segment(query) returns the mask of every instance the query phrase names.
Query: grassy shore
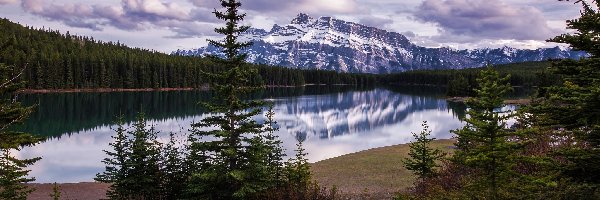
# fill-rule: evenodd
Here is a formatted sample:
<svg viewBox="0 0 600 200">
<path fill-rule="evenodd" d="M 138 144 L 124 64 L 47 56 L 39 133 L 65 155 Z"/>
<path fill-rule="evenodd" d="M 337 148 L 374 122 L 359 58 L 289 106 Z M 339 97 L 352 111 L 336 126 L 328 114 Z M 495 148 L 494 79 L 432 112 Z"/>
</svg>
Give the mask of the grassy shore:
<svg viewBox="0 0 600 200">
<path fill-rule="evenodd" d="M 411 172 L 407 170 L 403 167 L 402 160 L 408 156 L 409 148 L 408 144 L 401 144 L 392 146 L 376 148 L 355 153 L 345 155 L 321 161 L 311 164 L 313 177 L 322 186 L 330 188 L 335 186 L 344 197 L 349 197 L 353 199 L 391 199 L 397 191 L 405 190 L 413 185 L 415 178 Z M 60 184 L 62 195 L 65 199 L 101 199 L 106 198 L 105 193 L 109 185 L 98 183 L 69 183 L 67 184 Z M 40 200 L 51 199 L 49 195 L 52 191 L 52 184 L 28 184 L 37 189 L 28 199 L 33 200 Z M 446 152 L 452 151 L 453 140 L 437 140 L 432 142 L 432 147 L 440 149 Z"/>
<path fill-rule="evenodd" d="M 312 164 L 313 178 L 317 180 L 322 186 L 331 187 L 335 185 L 341 193 L 351 196 L 366 199 L 384 199 L 391 198 L 397 192 L 411 187 L 415 179 L 411 172 L 403 167 L 402 160 L 408 156 L 409 148 L 408 144 L 401 144 L 392 146 L 377 148 L 350 154 L 322 161 Z M 451 152 L 454 140 L 437 140 L 432 142 L 432 147 L 440 149 L 446 152 Z"/>
</svg>

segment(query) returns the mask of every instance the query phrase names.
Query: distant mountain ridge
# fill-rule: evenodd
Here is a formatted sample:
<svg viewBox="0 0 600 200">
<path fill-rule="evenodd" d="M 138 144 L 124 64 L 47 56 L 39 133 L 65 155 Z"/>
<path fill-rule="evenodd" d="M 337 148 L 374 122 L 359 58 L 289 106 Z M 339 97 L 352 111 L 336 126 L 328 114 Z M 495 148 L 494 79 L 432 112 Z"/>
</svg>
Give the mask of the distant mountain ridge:
<svg viewBox="0 0 600 200">
<path fill-rule="evenodd" d="M 244 41 L 253 41 L 253 45 L 244 51 L 248 56 L 247 61 L 252 63 L 284 66 L 292 68 L 334 70 L 340 72 L 371 73 L 387 73 L 425 69 L 454 69 L 480 67 L 487 63 L 494 64 L 499 64 L 569 58 L 577 59 L 586 56 L 586 52 L 574 51 L 560 47 L 550 48 L 542 48 L 534 50 L 525 50 L 508 47 L 493 49 L 488 48 L 471 50 L 456 50 L 448 48 L 428 48 L 418 46 L 410 42 L 408 38 L 401 34 L 359 24 L 327 17 L 313 18 L 305 14 L 300 14 L 288 24 L 284 26 L 274 25 L 270 31 L 254 28 L 241 35 L 240 39 Z M 211 45 L 192 50 L 176 50 L 173 54 L 192 56 L 217 55 L 222 55 L 219 49 Z"/>
</svg>

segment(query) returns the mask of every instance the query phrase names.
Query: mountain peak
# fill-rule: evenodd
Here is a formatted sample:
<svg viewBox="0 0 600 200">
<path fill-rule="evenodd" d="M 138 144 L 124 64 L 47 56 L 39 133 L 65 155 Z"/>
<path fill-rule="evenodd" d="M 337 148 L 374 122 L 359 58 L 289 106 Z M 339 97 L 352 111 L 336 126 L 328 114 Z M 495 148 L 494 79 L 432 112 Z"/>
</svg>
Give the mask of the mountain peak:
<svg viewBox="0 0 600 200">
<path fill-rule="evenodd" d="M 322 17 L 314 18 L 301 12 L 287 25 L 274 25 L 270 31 L 259 29 L 246 32 L 242 37 L 245 41 L 252 41 L 254 45 L 243 51 L 248 54 L 247 62 L 306 69 L 334 70 L 344 72 L 377 73 L 385 73 L 424 69 L 457 69 L 483 66 L 488 63 L 493 64 L 500 64 L 517 62 L 546 60 L 550 58 L 571 58 L 576 59 L 585 55 L 581 52 L 548 50 L 549 49 L 527 50 L 521 50 L 505 46 L 493 49 L 488 48 L 482 49 L 461 51 L 450 48 L 432 48 L 420 47 L 412 43 L 404 36 L 398 33 L 366 26 L 357 23 L 334 19 L 330 17 Z M 217 47 L 210 45 L 201 48 L 194 52 L 184 52 L 178 51 L 177 54 L 194 55 L 223 55 L 222 50 Z"/>
<path fill-rule="evenodd" d="M 308 15 L 304 13 L 299 13 L 296 18 L 295 18 L 290 22 L 293 24 L 306 24 L 313 20 L 313 18 Z"/>
</svg>

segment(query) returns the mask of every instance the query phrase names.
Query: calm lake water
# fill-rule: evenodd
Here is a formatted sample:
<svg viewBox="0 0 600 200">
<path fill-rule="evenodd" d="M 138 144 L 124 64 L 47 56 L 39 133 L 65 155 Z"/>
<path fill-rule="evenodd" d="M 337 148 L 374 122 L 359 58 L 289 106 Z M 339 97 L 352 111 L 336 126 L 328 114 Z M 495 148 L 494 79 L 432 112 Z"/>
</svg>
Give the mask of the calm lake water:
<svg viewBox="0 0 600 200">
<path fill-rule="evenodd" d="M 268 89 L 252 96 L 273 101 L 276 114 L 275 118 L 280 128 L 278 134 L 288 155 L 292 155 L 298 139 L 303 139 L 310 163 L 368 149 L 411 142 L 412 137 L 411 132 L 419 132 L 421 121 L 428 121 L 434 138 L 452 138 L 450 130 L 463 126 L 458 116 L 464 115 L 465 107 L 461 104 L 447 102 L 443 97 L 443 89 L 416 87 L 403 87 L 391 89 L 377 88 L 363 89 L 348 87 L 335 87 L 314 86 L 301 88 L 286 88 Z M 26 95 L 19 97 L 28 104 L 38 104 L 37 111 L 22 128 L 26 131 L 47 137 L 47 141 L 33 147 L 28 147 L 19 153 L 19 157 L 26 158 L 38 156 L 44 158 L 31 167 L 31 175 L 37 178 L 37 182 L 45 183 L 60 182 L 91 182 L 96 174 L 105 170 L 101 160 L 106 156 L 102 150 L 109 149 L 108 143 L 112 141 L 115 115 L 123 114 L 129 122 L 134 120 L 136 112 L 143 110 L 149 118 L 149 123 L 161 132 L 159 140 L 167 140 L 169 132 L 178 132 L 181 139 L 185 138 L 191 123 L 196 122 L 208 115 L 196 102 L 209 100 L 212 93 L 204 91 L 171 91 L 165 92 L 74 93 Z"/>
</svg>

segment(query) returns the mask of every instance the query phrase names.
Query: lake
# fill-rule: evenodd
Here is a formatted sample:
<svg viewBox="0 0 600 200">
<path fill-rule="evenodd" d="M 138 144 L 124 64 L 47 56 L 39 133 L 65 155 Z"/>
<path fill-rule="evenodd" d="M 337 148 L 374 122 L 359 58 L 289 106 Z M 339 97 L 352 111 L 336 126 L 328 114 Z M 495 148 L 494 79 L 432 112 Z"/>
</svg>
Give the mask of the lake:
<svg viewBox="0 0 600 200">
<path fill-rule="evenodd" d="M 303 140 L 310 163 L 368 149 L 411 142 L 412 138 L 411 132 L 420 132 L 422 121 L 428 121 L 433 137 L 441 139 L 453 137 L 449 130 L 461 127 L 462 123 L 457 116 L 464 116 L 465 106 L 459 103 L 447 102 L 443 97 L 444 89 L 429 87 L 363 88 L 344 86 L 309 86 L 296 88 L 270 88 L 248 97 L 265 99 L 273 102 L 279 129 L 277 134 L 283 142 L 287 155 L 293 155 L 298 140 Z M 32 166 L 30 175 L 36 177 L 39 183 L 68 182 L 91 182 L 96 174 L 105 170 L 101 160 L 106 157 L 103 150 L 109 149 L 108 143 L 112 141 L 115 117 L 122 113 L 130 124 L 138 111 L 144 111 L 149 119 L 148 123 L 160 131 L 159 141 L 167 141 L 169 131 L 178 133 L 180 139 L 184 139 L 192 123 L 200 120 L 209 115 L 197 102 L 209 100 L 212 94 L 208 91 L 169 91 L 163 92 L 68 93 L 56 94 L 29 94 L 20 96 L 22 101 L 29 105 L 38 104 L 37 110 L 20 129 L 48 138 L 47 141 L 33 147 L 27 147 L 18 153 L 18 157 L 27 158 L 38 156 L 44 158 Z M 259 116 L 257 120 L 262 121 L 265 117 Z"/>
</svg>

